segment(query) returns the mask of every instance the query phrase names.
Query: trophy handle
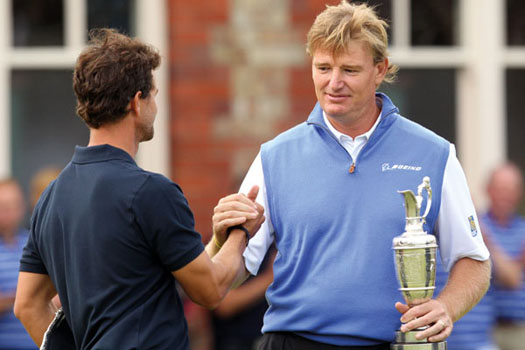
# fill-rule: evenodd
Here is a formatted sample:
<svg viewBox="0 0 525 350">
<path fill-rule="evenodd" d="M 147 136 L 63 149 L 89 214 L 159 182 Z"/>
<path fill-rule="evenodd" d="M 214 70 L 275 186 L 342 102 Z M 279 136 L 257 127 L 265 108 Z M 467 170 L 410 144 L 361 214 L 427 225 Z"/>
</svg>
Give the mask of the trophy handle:
<svg viewBox="0 0 525 350">
<path fill-rule="evenodd" d="M 431 207 L 432 191 L 430 185 L 430 178 L 427 176 L 425 176 L 422 183 L 418 186 L 418 201 L 420 205 L 423 199 L 422 194 L 423 189 L 426 189 L 427 193 L 427 202 L 425 211 L 422 217 L 423 222 L 426 222 L 426 218 L 429 212 Z"/>
</svg>

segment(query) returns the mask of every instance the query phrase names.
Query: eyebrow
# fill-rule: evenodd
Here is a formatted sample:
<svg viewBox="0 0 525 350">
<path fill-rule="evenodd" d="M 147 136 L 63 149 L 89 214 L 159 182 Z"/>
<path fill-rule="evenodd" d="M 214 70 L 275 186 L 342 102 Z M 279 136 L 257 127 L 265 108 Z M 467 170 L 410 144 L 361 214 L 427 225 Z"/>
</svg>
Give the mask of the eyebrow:
<svg viewBox="0 0 525 350">
<path fill-rule="evenodd" d="M 349 65 L 345 64 L 341 66 L 341 69 L 349 69 L 358 70 L 362 69 L 362 65 Z M 332 66 L 333 65 L 327 62 L 321 61 L 319 62 L 315 62 L 313 63 L 315 67 L 330 66 Z"/>
<path fill-rule="evenodd" d="M 342 65 L 341 68 L 344 69 L 360 69 L 363 67 L 360 65 Z"/>
</svg>

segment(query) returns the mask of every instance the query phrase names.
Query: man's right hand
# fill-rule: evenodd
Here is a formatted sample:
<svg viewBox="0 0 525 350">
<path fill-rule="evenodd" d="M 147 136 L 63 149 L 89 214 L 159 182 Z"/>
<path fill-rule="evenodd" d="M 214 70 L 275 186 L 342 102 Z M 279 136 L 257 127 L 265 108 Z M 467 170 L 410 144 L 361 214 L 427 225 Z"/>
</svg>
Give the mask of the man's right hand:
<svg viewBox="0 0 525 350">
<path fill-rule="evenodd" d="M 401 321 L 403 324 L 400 331 L 405 332 L 422 327 L 429 326 L 426 329 L 418 332 L 415 337 L 419 340 L 426 339 L 430 342 L 438 342 L 443 341 L 451 334 L 453 326 L 453 321 L 447 310 L 446 305 L 440 301 L 435 299 L 432 299 L 422 304 L 417 305 L 410 308 L 406 305 L 400 302 L 395 303 L 395 308 L 402 314 Z"/>
<path fill-rule="evenodd" d="M 213 222 L 213 233 L 218 244 L 222 246 L 227 239 L 227 228 L 237 225 L 243 225 L 250 233 L 250 238 L 257 232 L 262 224 L 265 220 L 263 206 L 255 201 L 259 190 L 259 186 L 253 186 L 247 195 L 240 193 L 232 194 L 221 199 L 218 204 L 214 209 Z"/>
</svg>

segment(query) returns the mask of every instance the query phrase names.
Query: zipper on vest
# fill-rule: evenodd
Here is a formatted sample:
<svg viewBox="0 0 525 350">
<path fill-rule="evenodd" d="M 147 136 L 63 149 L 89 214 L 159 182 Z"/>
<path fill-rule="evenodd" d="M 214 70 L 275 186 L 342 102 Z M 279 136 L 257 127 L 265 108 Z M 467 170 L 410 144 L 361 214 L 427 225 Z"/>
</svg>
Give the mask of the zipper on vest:
<svg viewBox="0 0 525 350">
<path fill-rule="evenodd" d="M 352 174 L 355 172 L 356 167 L 356 163 L 357 161 L 360 157 L 369 144 L 372 137 L 374 136 L 375 132 L 374 132 L 363 147 L 356 158 L 352 163 L 349 169 L 349 173 Z M 382 121 L 381 119 L 380 124 L 384 121 L 387 116 L 395 112 L 396 111 L 392 110 L 390 112 L 384 115 Z M 379 127 L 379 126 L 380 125 L 376 126 Z"/>
<path fill-rule="evenodd" d="M 351 175 L 355 172 L 356 166 L 356 161 L 367 147 L 369 143 L 370 139 L 369 139 L 359 153 L 356 159 L 354 160 L 351 156 L 346 150 L 340 143 L 338 139 L 334 136 L 328 128 L 321 123 L 307 120 L 305 123 L 314 125 L 323 129 L 327 132 L 329 136 L 333 138 L 336 142 L 345 152 L 352 161 L 352 163 L 348 171 Z M 391 114 L 395 113 L 395 109 L 392 109 L 381 118 L 384 118 L 380 121 L 379 125 L 380 124 L 385 120 L 385 118 Z M 374 137 L 373 136 L 372 134 L 370 138 Z"/>
<path fill-rule="evenodd" d="M 323 125 L 319 123 L 313 122 L 309 122 L 307 123 L 315 125 L 325 130 L 328 134 L 328 135 L 334 139 L 338 146 L 342 148 L 347 156 L 352 160 L 352 163 L 348 171 L 352 175 L 355 171 L 355 162 L 354 160 L 348 152 L 335 136 L 331 133 L 329 129 Z M 366 143 L 365 146 L 366 148 Z"/>
</svg>

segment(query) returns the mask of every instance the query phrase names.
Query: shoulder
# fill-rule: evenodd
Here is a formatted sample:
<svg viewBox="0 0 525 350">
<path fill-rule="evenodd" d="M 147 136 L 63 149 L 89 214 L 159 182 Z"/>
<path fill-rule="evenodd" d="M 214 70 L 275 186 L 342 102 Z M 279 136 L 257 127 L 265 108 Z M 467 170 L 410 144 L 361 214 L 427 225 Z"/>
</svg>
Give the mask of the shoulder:
<svg viewBox="0 0 525 350">
<path fill-rule="evenodd" d="M 267 145 L 267 147 L 291 142 L 295 142 L 299 140 L 305 136 L 311 128 L 309 128 L 306 122 L 297 125 L 281 133 L 271 140 L 263 144 L 263 146 Z"/>
<path fill-rule="evenodd" d="M 144 183 L 143 187 L 158 194 L 167 192 L 173 194 L 182 195 L 182 190 L 180 186 L 165 176 L 161 174 L 149 172 L 144 172 Z"/>
<path fill-rule="evenodd" d="M 154 202 L 156 206 L 163 205 L 160 203 L 166 203 L 166 202 L 187 204 L 187 202 L 180 186 L 165 176 L 161 174 L 146 171 L 142 171 L 142 181 L 136 193 L 134 201 L 136 204 L 137 200 L 149 202 Z"/>
<path fill-rule="evenodd" d="M 394 127 L 398 129 L 405 137 L 409 137 L 413 140 L 417 140 L 423 142 L 428 142 L 447 149 L 447 151 L 450 147 L 450 142 L 444 138 L 440 136 L 433 131 L 405 117 L 398 115 L 395 124 L 394 122 Z"/>
</svg>

